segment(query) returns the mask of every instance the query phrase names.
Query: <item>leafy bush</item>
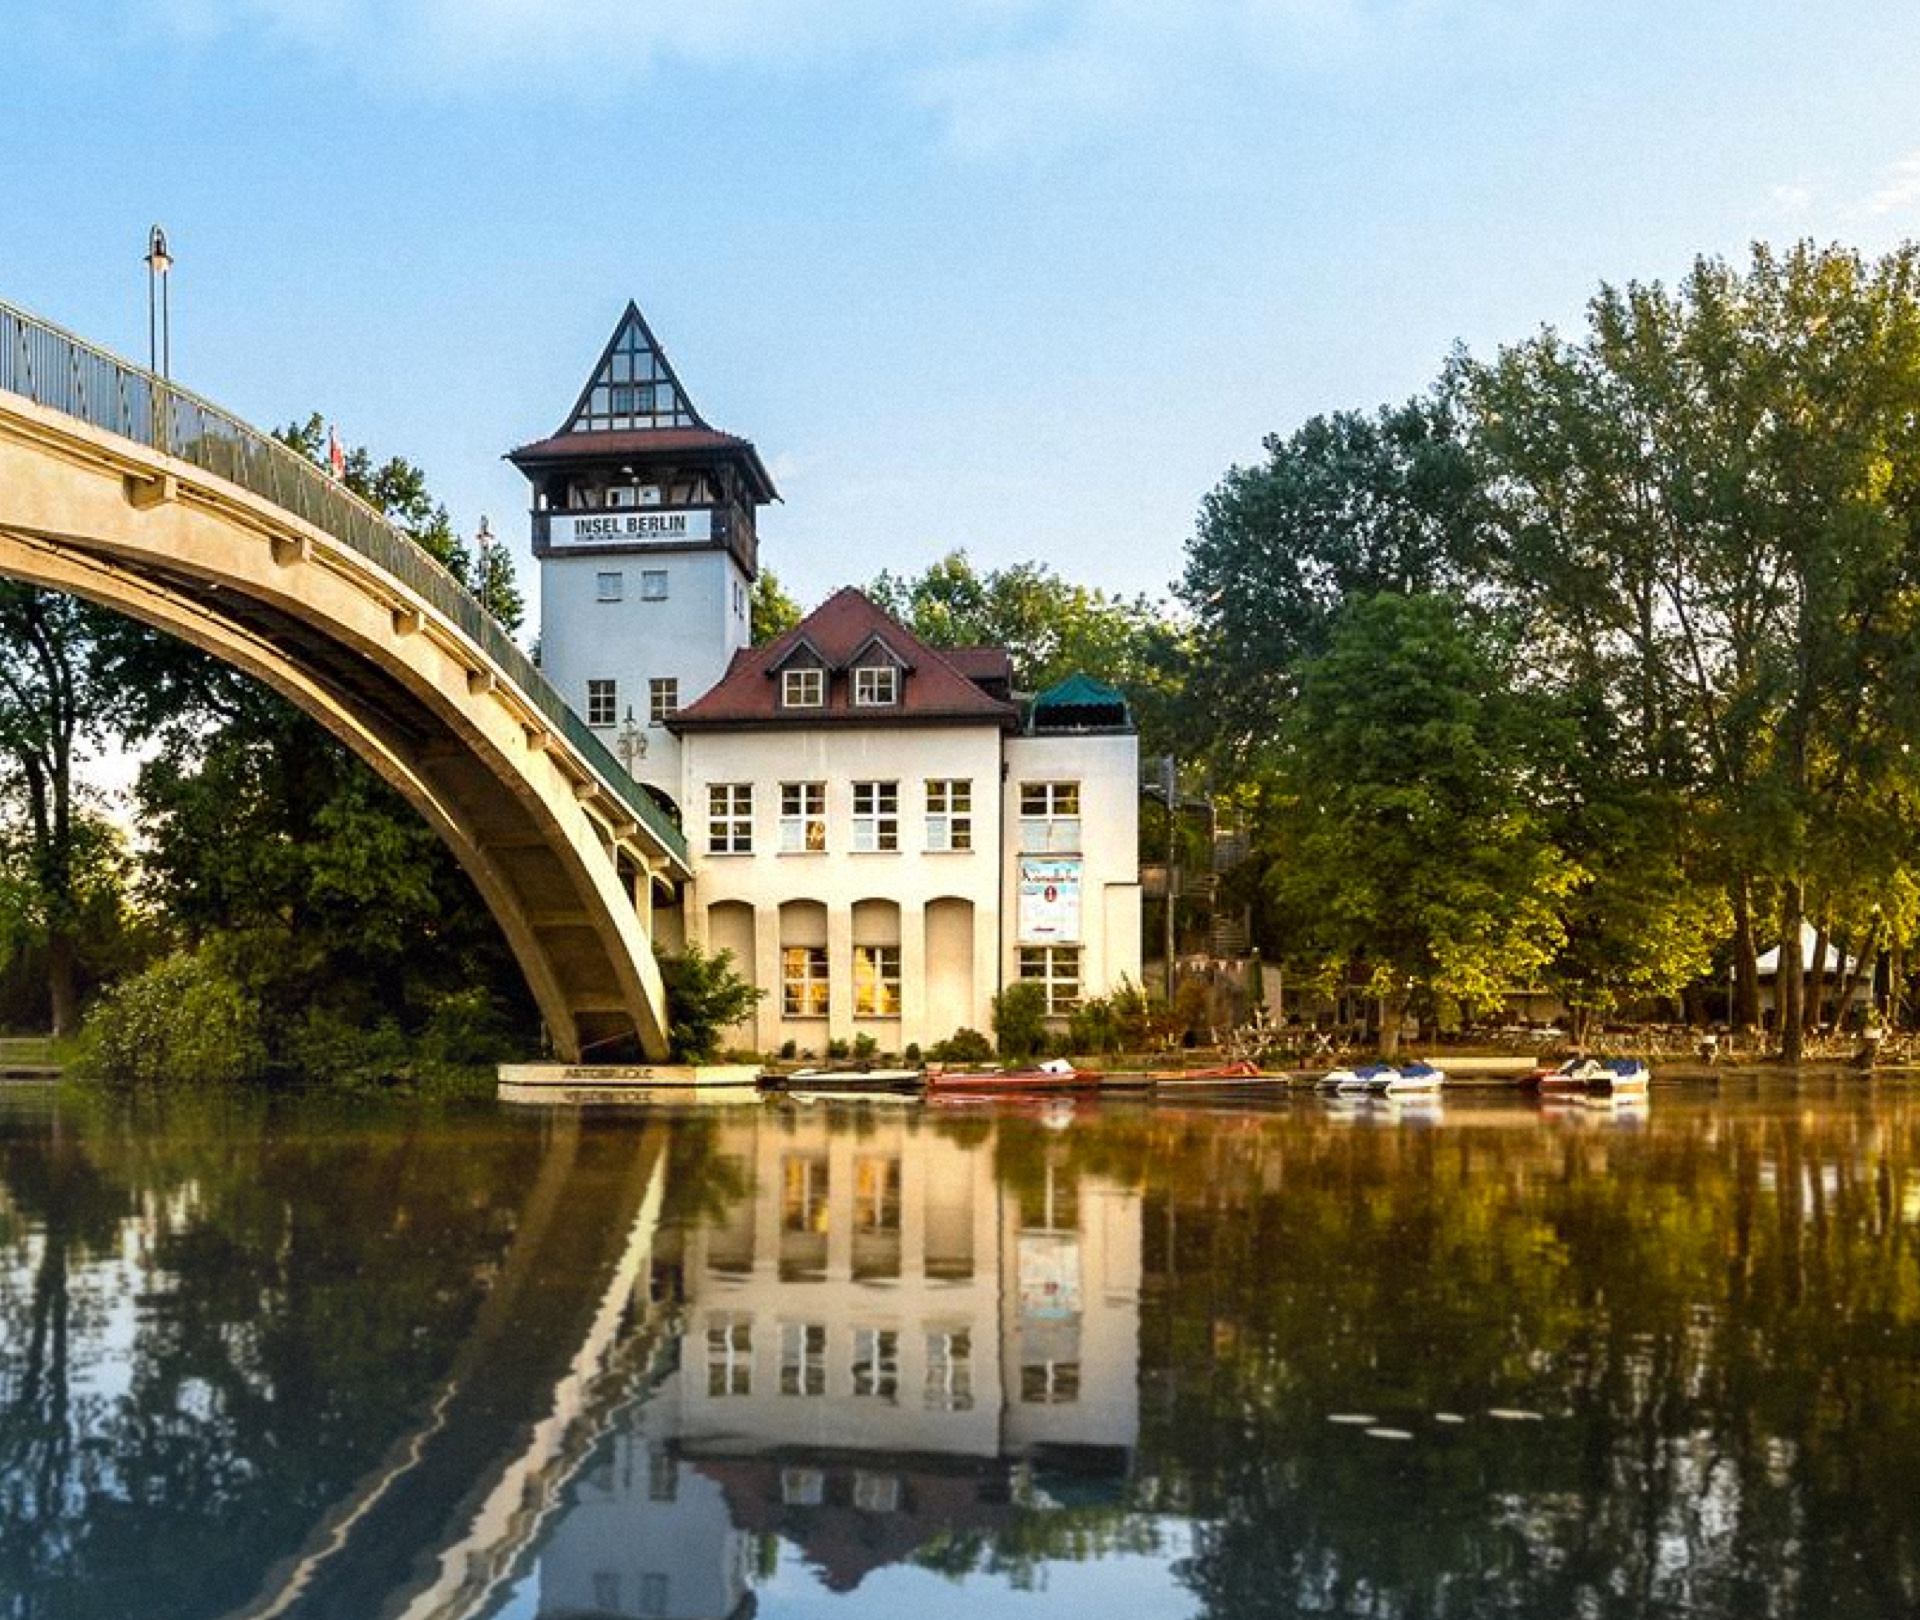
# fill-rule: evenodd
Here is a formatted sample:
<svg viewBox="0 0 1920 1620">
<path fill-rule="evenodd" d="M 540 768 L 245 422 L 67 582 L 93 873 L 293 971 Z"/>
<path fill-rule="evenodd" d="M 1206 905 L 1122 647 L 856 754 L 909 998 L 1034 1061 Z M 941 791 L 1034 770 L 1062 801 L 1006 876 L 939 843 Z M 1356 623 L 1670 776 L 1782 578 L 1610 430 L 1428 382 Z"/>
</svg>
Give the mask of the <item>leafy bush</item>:
<svg viewBox="0 0 1920 1620">
<path fill-rule="evenodd" d="M 227 1083 L 259 1075 L 267 1065 L 259 1005 L 221 968 L 205 956 L 178 951 L 116 987 L 99 1001 L 86 1025 L 79 1064 L 81 1073 L 117 1083 L 163 1085 Z"/>
<path fill-rule="evenodd" d="M 879 1051 L 877 1039 L 869 1034 L 861 1034 L 854 1039 L 851 1056 L 858 1062 L 867 1063 L 873 1061 Z"/>
<path fill-rule="evenodd" d="M 849 1055 L 849 1043 L 843 1038 L 834 1038 L 829 1040 L 827 1047 L 827 1056 L 829 1060 L 845 1060 Z"/>
<path fill-rule="evenodd" d="M 957 1063 L 980 1062 L 991 1059 L 994 1054 L 993 1046 L 982 1033 L 963 1026 L 947 1039 L 936 1043 L 928 1050 L 927 1057 L 933 1061 L 943 1063 Z"/>
<path fill-rule="evenodd" d="M 1028 982 L 1017 982 L 1009 985 L 994 997 L 992 1005 L 993 1028 L 999 1052 L 1004 1058 L 1017 1059 L 1029 1057 L 1044 1050 L 1048 1041 L 1046 993 L 1039 984 Z"/>
<path fill-rule="evenodd" d="M 690 943 L 682 954 L 658 956 L 666 993 L 671 1059 L 683 1063 L 710 1063 L 719 1049 L 721 1032 L 750 1014 L 764 994 L 734 972 L 732 952 L 724 949 L 711 956 Z"/>
</svg>

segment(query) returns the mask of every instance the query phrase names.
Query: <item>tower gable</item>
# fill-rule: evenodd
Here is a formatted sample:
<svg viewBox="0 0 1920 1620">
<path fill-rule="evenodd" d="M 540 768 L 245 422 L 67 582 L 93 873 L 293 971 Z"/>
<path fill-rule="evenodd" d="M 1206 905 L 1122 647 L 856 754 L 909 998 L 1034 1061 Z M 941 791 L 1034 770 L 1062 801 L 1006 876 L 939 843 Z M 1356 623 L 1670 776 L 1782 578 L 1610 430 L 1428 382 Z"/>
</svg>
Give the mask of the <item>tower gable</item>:
<svg viewBox="0 0 1920 1620">
<path fill-rule="evenodd" d="M 561 435 L 624 432 L 709 427 L 693 405 L 665 353 L 635 303 L 630 301 L 569 417 L 560 430 Z"/>
</svg>

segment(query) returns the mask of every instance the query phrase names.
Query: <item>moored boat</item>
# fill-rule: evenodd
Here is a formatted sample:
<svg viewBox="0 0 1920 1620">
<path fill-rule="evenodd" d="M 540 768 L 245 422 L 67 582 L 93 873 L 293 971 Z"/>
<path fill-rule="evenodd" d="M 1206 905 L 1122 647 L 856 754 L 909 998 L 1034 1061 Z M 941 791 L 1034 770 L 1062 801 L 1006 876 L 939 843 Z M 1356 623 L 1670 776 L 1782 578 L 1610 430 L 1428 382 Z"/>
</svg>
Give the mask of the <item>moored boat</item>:
<svg viewBox="0 0 1920 1620">
<path fill-rule="evenodd" d="M 800 1069 L 784 1075 L 762 1075 L 761 1085 L 772 1090 L 847 1093 L 893 1091 L 918 1091 L 925 1083 L 925 1073 L 921 1068 L 898 1067 L 848 1067 L 821 1069 Z"/>
<path fill-rule="evenodd" d="M 1338 1068 L 1325 1073 L 1316 1084 L 1319 1090 L 1341 1093 L 1360 1093 L 1370 1091 L 1389 1074 L 1395 1072 L 1390 1065 L 1372 1064 L 1356 1068 Z"/>
<path fill-rule="evenodd" d="M 1182 1087 L 1212 1088 L 1229 1085 L 1243 1085 L 1252 1083 L 1283 1084 L 1285 1077 L 1265 1074 L 1257 1063 L 1249 1059 L 1190 1069 L 1151 1071 L 1143 1077 L 1154 1089 L 1176 1089 Z"/>
<path fill-rule="evenodd" d="M 1592 1093 L 1621 1096 L 1626 1095 L 1645 1094 L 1650 1084 L 1650 1072 L 1644 1063 L 1634 1058 L 1603 1060 L 1597 1066 L 1597 1071 L 1589 1080 L 1588 1091 Z"/>
<path fill-rule="evenodd" d="M 1401 1067 L 1390 1069 L 1370 1083 L 1370 1089 L 1389 1096 L 1428 1095 L 1437 1092 L 1445 1080 L 1444 1071 L 1430 1064 L 1417 1061 Z"/>
<path fill-rule="evenodd" d="M 928 1069 L 925 1085 L 930 1093 L 1033 1092 L 1097 1087 L 1105 1077 L 1102 1071 L 1081 1069 L 1062 1058 L 1020 1068 L 987 1070 L 948 1070 Z"/>
</svg>

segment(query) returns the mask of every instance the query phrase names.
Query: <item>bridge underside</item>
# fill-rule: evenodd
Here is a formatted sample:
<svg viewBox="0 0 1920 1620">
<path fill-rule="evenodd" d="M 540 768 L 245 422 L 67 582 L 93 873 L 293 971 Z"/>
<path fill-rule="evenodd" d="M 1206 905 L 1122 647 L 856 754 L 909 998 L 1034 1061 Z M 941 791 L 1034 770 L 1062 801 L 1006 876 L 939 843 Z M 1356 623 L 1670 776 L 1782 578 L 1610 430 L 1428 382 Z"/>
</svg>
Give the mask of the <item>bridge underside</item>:
<svg viewBox="0 0 1920 1620">
<path fill-rule="evenodd" d="M 321 532 L 222 480 L 9 398 L 0 401 L 0 574 L 72 593 L 151 624 L 261 678 L 328 728 L 412 803 L 454 852 L 506 935 L 562 1058 L 666 1055 L 664 1000 L 649 941 L 653 884 L 673 878 L 673 865 L 515 691 L 493 674 L 483 653 L 400 584 Z"/>
</svg>

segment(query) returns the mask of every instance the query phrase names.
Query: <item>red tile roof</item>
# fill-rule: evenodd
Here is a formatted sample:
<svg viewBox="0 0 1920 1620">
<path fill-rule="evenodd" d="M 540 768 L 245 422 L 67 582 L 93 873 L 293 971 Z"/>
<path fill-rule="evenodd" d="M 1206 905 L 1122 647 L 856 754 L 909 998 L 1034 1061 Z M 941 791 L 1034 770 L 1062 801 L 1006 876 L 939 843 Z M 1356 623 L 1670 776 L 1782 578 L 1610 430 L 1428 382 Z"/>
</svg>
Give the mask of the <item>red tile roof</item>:
<svg viewBox="0 0 1920 1620">
<path fill-rule="evenodd" d="M 950 655 L 921 641 L 856 588 L 845 586 L 799 624 L 767 644 L 737 654 L 724 677 L 704 695 L 672 715 L 666 723 L 674 731 L 739 727 L 754 729 L 791 726 L 989 723 L 1010 729 L 1018 723 L 1018 706 L 987 694 L 970 676 L 970 669 L 983 666 L 982 649 L 966 649 L 959 668 Z M 853 708 L 847 667 L 876 634 L 905 664 L 899 705 L 884 708 Z M 818 709 L 781 709 L 777 672 L 802 645 L 817 651 L 829 668 L 826 707 Z"/>
</svg>

